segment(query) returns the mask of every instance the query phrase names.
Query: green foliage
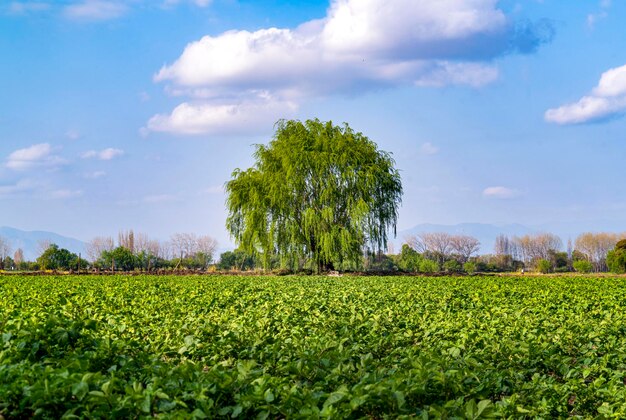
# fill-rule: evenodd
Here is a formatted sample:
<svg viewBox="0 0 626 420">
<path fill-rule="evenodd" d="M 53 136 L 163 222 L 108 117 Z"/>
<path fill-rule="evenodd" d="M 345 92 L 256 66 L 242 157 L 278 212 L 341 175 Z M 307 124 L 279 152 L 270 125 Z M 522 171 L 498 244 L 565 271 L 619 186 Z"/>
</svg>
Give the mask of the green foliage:
<svg viewBox="0 0 626 420">
<path fill-rule="evenodd" d="M 535 266 L 537 271 L 544 274 L 550 273 L 552 270 L 552 265 L 549 260 L 542 259 L 540 259 L 536 261 Z"/>
<path fill-rule="evenodd" d="M 388 153 L 378 150 L 376 144 L 360 133 L 354 132 L 348 125 L 334 126 L 331 122 L 282 120 L 277 123 L 274 138 L 267 146 L 256 145 L 255 166 L 246 170 L 235 170 L 226 186 L 228 211 L 227 228 L 237 243 L 249 253 L 260 253 L 264 264 L 268 267 L 273 255 L 278 256 L 283 266 L 298 269 L 304 259 L 312 260 L 319 270 L 360 265 L 365 246 L 377 252 L 386 248 L 389 228 L 395 229 L 402 190 L 400 175 L 394 167 L 394 162 Z"/>
<path fill-rule="evenodd" d="M 125 271 L 130 271 L 139 266 L 139 262 L 136 256 L 127 248 L 120 246 L 110 251 L 103 251 L 99 263 L 100 266 L 105 269 L 111 269 Z"/>
<path fill-rule="evenodd" d="M 626 272 L 626 248 L 616 248 L 607 254 L 607 266 L 611 272 L 621 274 Z"/>
<path fill-rule="evenodd" d="M 470 262 L 466 262 L 463 266 L 464 271 L 469 274 L 474 274 L 477 270 L 477 264 L 474 262 L 468 261 Z"/>
<path fill-rule="evenodd" d="M 368 277 L 363 278 L 191 276 L 31 277 L 0 275 L 0 418 L 542 418 L 625 418 L 626 310 L 626 290 L 622 279 L 575 277 L 460 278 Z"/>
<path fill-rule="evenodd" d="M 437 262 L 432 260 L 426 259 L 424 259 L 420 262 L 419 267 L 419 271 L 423 273 L 434 273 L 439 271 L 439 266 Z"/>
<path fill-rule="evenodd" d="M 55 244 L 51 244 L 37 259 L 37 263 L 41 270 L 69 270 L 78 268 L 78 255 L 71 253 L 68 249 L 60 248 Z M 86 260 L 81 260 L 81 268 L 86 268 L 87 264 Z"/>
<path fill-rule="evenodd" d="M 253 256 L 248 254 L 244 250 L 240 249 L 235 249 L 237 250 L 225 252 L 220 255 L 220 260 L 217 265 L 218 269 L 225 270 L 237 270 L 241 271 L 253 269 L 255 266 L 255 260 Z"/>
<path fill-rule="evenodd" d="M 463 270 L 463 266 L 457 261 L 453 259 L 447 261 L 443 264 L 443 268 L 445 272 L 450 273 L 458 273 L 462 271 Z"/>
<path fill-rule="evenodd" d="M 573 267 L 576 272 L 584 273 L 588 273 L 592 272 L 593 268 L 593 264 L 590 262 L 586 260 L 577 260 L 573 262 Z"/>
<path fill-rule="evenodd" d="M 399 269 L 406 272 L 418 272 L 420 264 L 422 260 L 421 255 L 407 244 L 403 244 L 402 247 L 401 252 L 397 258 L 397 264 Z"/>
<path fill-rule="evenodd" d="M 626 250 L 626 239 L 623 239 L 616 243 L 615 250 Z"/>
<path fill-rule="evenodd" d="M 383 271 L 386 272 L 398 271 L 398 266 L 395 261 L 391 256 L 384 254 L 377 255 L 372 255 L 368 257 L 369 261 L 366 267 L 368 271 L 379 272 Z"/>
<path fill-rule="evenodd" d="M 567 252 L 561 252 L 553 250 L 548 250 L 549 257 L 549 261 L 551 266 L 555 272 L 562 272 L 569 271 L 569 258 Z"/>
</svg>

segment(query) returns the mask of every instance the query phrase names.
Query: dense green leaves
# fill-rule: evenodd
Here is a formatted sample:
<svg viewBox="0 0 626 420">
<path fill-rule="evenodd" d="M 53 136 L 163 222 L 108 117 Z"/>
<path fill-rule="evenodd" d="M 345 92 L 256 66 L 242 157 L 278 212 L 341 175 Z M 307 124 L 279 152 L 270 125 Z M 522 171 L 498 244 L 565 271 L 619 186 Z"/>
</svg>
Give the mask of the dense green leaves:
<svg viewBox="0 0 626 420">
<path fill-rule="evenodd" d="M 298 277 L 30 277 L 0 276 L 0 415 L 6 418 L 57 418 L 64 417 L 111 418 L 396 418 L 400 416 L 483 418 L 488 417 L 626 417 L 626 286 L 622 279 L 538 277 L 514 278 L 480 277 L 399 278 L 387 277 L 349 278 Z"/>
<path fill-rule="evenodd" d="M 301 267 L 304 261 L 311 261 L 316 268 L 354 268 L 360 264 L 365 246 L 378 251 L 387 247 L 388 229 L 395 228 L 402 191 L 400 177 L 389 154 L 377 149 L 376 144 L 360 133 L 356 133 L 347 125 L 339 126 L 314 120 L 304 121 L 278 121 L 274 138 L 267 146 L 257 145 L 255 155 L 256 165 L 246 171 L 236 170 L 231 181 L 226 184 L 228 215 L 227 226 L 234 239 L 248 252 L 260 251 L 267 266 L 273 255 L 277 255 L 284 265 L 294 268 Z"/>
</svg>

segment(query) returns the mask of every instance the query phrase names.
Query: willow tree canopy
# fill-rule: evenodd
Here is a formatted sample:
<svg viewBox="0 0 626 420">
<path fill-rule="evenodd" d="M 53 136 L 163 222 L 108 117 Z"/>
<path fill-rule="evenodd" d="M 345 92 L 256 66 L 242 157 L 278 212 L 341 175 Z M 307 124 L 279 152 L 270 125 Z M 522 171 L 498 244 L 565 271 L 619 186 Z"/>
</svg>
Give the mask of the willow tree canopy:
<svg viewBox="0 0 626 420">
<path fill-rule="evenodd" d="M 388 231 L 395 231 L 402 191 L 400 176 L 389 153 L 379 150 L 376 144 L 360 133 L 356 133 L 347 125 L 335 126 L 330 122 L 322 122 L 316 119 L 303 122 L 292 120 L 282 120 L 277 123 L 274 137 L 268 145 L 256 145 L 254 167 L 244 170 L 236 169 L 226 186 L 228 215 L 227 228 L 237 243 L 247 251 L 260 253 L 267 265 L 272 258 L 278 257 L 285 266 L 296 267 L 306 259 L 320 269 L 357 267 L 361 264 L 364 249 L 383 250 L 387 247 Z"/>
</svg>

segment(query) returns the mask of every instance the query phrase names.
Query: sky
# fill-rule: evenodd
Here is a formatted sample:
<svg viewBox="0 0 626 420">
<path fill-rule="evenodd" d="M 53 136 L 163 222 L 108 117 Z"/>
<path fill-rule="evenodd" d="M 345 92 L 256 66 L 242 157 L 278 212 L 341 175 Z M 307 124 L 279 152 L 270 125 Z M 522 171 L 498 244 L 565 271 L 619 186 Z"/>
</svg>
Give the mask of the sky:
<svg viewBox="0 0 626 420">
<path fill-rule="evenodd" d="M 270 142 L 277 119 L 310 119 L 347 123 L 392 153 L 402 177 L 404 193 L 398 228 L 404 230 L 421 223 L 453 224 L 471 222 L 498 224 L 516 223 L 551 228 L 566 224 L 585 230 L 626 230 L 626 188 L 621 171 L 626 157 L 626 2 L 611 1 L 375 0 L 285 1 L 201 0 L 5 0 L 0 3 L 0 224 L 26 230 L 47 230 L 84 240 L 130 228 L 162 240 L 179 231 L 213 235 L 224 248 L 232 245 L 225 227 L 224 186 L 234 169 L 253 166 L 254 144 Z"/>
</svg>

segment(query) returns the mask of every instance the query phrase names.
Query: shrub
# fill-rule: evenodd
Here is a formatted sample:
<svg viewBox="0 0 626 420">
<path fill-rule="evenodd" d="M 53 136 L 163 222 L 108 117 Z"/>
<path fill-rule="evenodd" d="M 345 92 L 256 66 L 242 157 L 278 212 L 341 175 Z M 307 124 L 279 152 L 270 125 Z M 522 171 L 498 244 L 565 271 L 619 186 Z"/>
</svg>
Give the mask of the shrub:
<svg viewBox="0 0 626 420">
<path fill-rule="evenodd" d="M 472 262 L 466 262 L 463 266 L 464 271 L 468 273 L 468 274 L 472 274 L 475 273 L 477 268 L 476 263 Z"/>
<path fill-rule="evenodd" d="M 462 271 L 462 267 L 460 263 L 458 261 L 454 260 L 449 260 L 444 263 L 443 266 L 444 271 L 448 272 L 449 273 L 457 273 Z"/>
<path fill-rule="evenodd" d="M 543 274 L 545 274 L 551 272 L 552 266 L 550 262 L 544 259 L 541 259 L 537 261 L 536 265 L 537 271 L 538 271 Z"/>
<path fill-rule="evenodd" d="M 593 270 L 593 266 L 591 262 L 584 260 L 577 260 L 579 261 L 574 261 L 573 266 L 573 267 L 576 272 L 583 273 L 589 273 Z"/>
<path fill-rule="evenodd" d="M 425 259 L 420 262 L 419 269 L 419 271 L 425 273 L 431 273 L 438 272 L 439 270 L 439 265 L 434 261 L 426 259 Z"/>
</svg>

